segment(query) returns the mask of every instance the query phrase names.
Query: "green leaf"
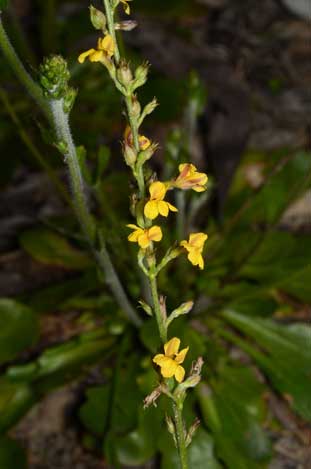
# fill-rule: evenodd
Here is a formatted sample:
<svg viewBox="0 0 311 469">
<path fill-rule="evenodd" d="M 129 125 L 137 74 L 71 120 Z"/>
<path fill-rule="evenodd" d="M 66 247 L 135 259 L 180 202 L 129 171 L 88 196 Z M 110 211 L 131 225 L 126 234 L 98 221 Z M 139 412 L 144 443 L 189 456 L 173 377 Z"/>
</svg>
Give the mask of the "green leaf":
<svg viewBox="0 0 311 469">
<path fill-rule="evenodd" d="M 105 385 L 88 389 L 86 394 L 87 400 L 82 406 L 79 411 L 79 417 L 83 424 L 90 432 L 94 433 L 99 436 L 103 436 L 107 426 L 107 422 L 109 413 L 111 392 L 111 386 Z"/>
<path fill-rule="evenodd" d="M 24 451 L 18 444 L 18 443 L 8 437 L 2 436 L 0 439 L 0 468 L 7 469 L 27 469 L 26 455 Z"/>
<path fill-rule="evenodd" d="M 115 442 L 115 449 L 118 460 L 121 465 L 132 466 L 140 465 L 144 464 L 154 456 L 157 450 L 158 443 L 158 439 L 162 429 L 166 432 L 166 428 L 163 425 L 163 411 L 161 403 L 158 408 L 150 408 L 146 410 L 143 410 L 142 405 L 142 400 L 141 402 L 136 404 L 136 413 L 139 408 L 138 417 L 138 427 L 125 436 L 117 438 Z"/>
<path fill-rule="evenodd" d="M 253 223 L 265 222 L 269 224 L 274 223 L 284 211 L 288 205 L 305 192 L 311 186 L 311 162 L 310 153 L 306 152 L 298 152 L 291 157 L 287 158 L 287 150 L 272 154 L 267 159 L 267 155 L 250 154 L 245 156 L 244 160 L 237 173 L 231 192 L 231 197 L 228 204 L 229 212 L 233 212 L 233 206 L 237 212 L 239 206 L 242 207 L 246 200 L 251 200 L 238 222 L 243 225 Z M 246 181 L 245 175 L 246 171 L 246 167 L 251 164 L 261 165 L 263 175 L 267 182 L 255 192 Z"/>
<path fill-rule="evenodd" d="M 26 383 L 15 383 L 5 378 L 0 378 L 0 431 L 1 433 L 6 431 L 18 421 L 28 410 L 35 402 L 35 396 L 31 388 Z"/>
<path fill-rule="evenodd" d="M 1 298 L 0 301 L 0 364 L 13 359 L 21 352 L 35 343 L 39 334 L 39 323 L 36 314 L 29 308 L 22 304 L 10 299 Z"/>
<path fill-rule="evenodd" d="M 260 425 L 264 417 L 263 385 L 256 380 L 254 373 L 250 368 L 228 366 L 221 370 L 219 377 L 211 381 L 211 389 L 203 383 L 196 389 L 205 423 L 209 426 L 215 438 L 219 456 L 226 464 L 228 468 L 237 469 L 264 468 L 271 455 L 271 447 L 267 436 Z"/>
<path fill-rule="evenodd" d="M 249 278 L 260 282 L 265 285 L 274 286 L 289 292 L 306 301 L 311 301 L 311 289 L 306 288 L 307 282 L 311 275 L 311 266 L 310 262 L 311 256 L 311 242 L 310 237 L 304 235 L 296 236 L 286 232 L 271 232 L 266 237 L 241 270 L 240 275 L 245 278 Z"/>
<path fill-rule="evenodd" d="M 214 448 L 214 442 L 211 436 L 203 429 L 199 427 L 187 451 L 189 467 L 197 469 L 220 469 L 221 467 L 216 458 Z M 162 456 L 161 469 L 179 469 L 180 465 L 178 453 L 173 443 L 172 436 L 167 434 L 162 440 L 161 448 Z"/>
<path fill-rule="evenodd" d="M 33 257 L 37 261 L 46 264 L 58 266 L 69 269 L 76 270 L 83 270 L 91 265 L 91 261 L 88 255 L 75 248 L 63 237 L 45 228 L 39 228 L 37 229 L 32 229 L 25 232 L 20 236 L 20 242 L 25 251 Z"/>
<path fill-rule="evenodd" d="M 273 385 L 278 391 L 287 395 L 294 409 L 298 413 L 305 419 L 311 421 L 311 374 L 310 370 L 311 356 L 311 326 L 307 324 L 299 324 L 288 326 L 280 325 L 269 319 L 251 318 L 233 311 L 227 311 L 222 314 L 232 325 L 249 337 L 258 344 L 263 352 L 261 352 L 246 341 L 241 340 L 237 337 L 237 343 L 249 353 L 269 377 Z"/>
<path fill-rule="evenodd" d="M 9 3 L 9 0 L 0 0 L 0 10 L 3 10 L 8 7 Z"/>
</svg>

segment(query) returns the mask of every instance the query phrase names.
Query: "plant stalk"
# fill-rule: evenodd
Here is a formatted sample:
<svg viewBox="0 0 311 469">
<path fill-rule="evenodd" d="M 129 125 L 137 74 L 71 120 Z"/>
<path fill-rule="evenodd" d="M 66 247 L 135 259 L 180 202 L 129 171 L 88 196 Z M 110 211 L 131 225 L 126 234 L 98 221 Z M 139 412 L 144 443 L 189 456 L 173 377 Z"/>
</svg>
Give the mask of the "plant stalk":
<svg viewBox="0 0 311 469">
<path fill-rule="evenodd" d="M 188 464 L 186 444 L 185 437 L 185 432 L 182 414 L 183 409 L 183 405 L 180 401 L 175 403 L 173 403 L 174 417 L 176 429 L 176 433 L 177 443 L 181 469 L 188 469 Z"/>
<path fill-rule="evenodd" d="M 119 305 L 131 322 L 137 326 L 141 324 L 140 319 L 135 310 L 130 303 L 112 263 L 103 239 L 100 252 L 95 248 L 96 238 L 96 226 L 89 210 L 85 188 L 76 150 L 71 133 L 68 114 L 63 111 L 63 99 L 59 100 L 51 100 L 50 104 L 54 120 L 54 124 L 57 136 L 60 142 L 64 144 L 66 149 L 65 156 L 68 167 L 73 197 L 75 204 L 75 210 L 84 235 L 92 251 L 94 256 L 105 276 L 105 280 L 115 297 Z"/>
<path fill-rule="evenodd" d="M 44 97 L 39 85 L 37 85 L 27 71 L 17 55 L 7 35 L 3 25 L 0 11 L 0 47 L 7 61 L 10 65 L 17 77 L 20 81 L 25 87 L 30 95 L 36 102 L 45 114 L 49 121 L 52 121 L 52 116 L 47 101 Z"/>
<path fill-rule="evenodd" d="M 167 341 L 167 330 L 165 326 L 164 319 L 163 315 L 162 314 L 159 300 L 159 296 L 157 286 L 157 282 L 156 277 L 151 275 L 149 277 L 151 292 L 153 302 L 154 310 L 161 340 L 164 345 Z"/>
</svg>

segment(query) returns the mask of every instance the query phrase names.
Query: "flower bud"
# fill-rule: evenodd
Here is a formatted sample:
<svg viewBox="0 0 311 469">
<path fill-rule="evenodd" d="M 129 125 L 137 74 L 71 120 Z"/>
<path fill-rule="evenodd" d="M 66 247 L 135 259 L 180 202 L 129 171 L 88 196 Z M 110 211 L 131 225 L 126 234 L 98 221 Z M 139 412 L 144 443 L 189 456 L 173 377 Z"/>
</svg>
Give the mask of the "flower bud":
<svg viewBox="0 0 311 469">
<path fill-rule="evenodd" d="M 125 161 L 128 166 L 132 167 L 135 163 L 137 159 L 137 154 L 134 148 L 130 145 L 125 142 L 123 148 L 123 152 Z"/>
<path fill-rule="evenodd" d="M 96 30 L 101 30 L 104 32 L 106 28 L 106 17 L 104 13 L 91 5 L 90 8 L 90 19 L 93 26 Z"/>
<path fill-rule="evenodd" d="M 143 112 L 144 112 L 145 115 L 147 115 L 151 114 L 154 110 L 159 104 L 156 98 L 154 96 L 153 100 L 146 105 Z"/>
<path fill-rule="evenodd" d="M 143 85 L 144 85 L 147 80 L 148 70 L 149 70 L 149 66 L 148 62 L 144 62 L 142 65 L 138 66 L 135 72 L 134 89 L 135 89 Z"/>
<path fill-rule="evenodd" d="M 148 316 L 153 316 L 152 308 L 144 301 L 143 300 L 139 300 L 139 303 L 140 305 L 144 310 Z"/>
<path fill-rule="evenodd" d="M 52 55 L 52 56 L 45 58 L 43 62 L 39 68 L 40 75 L 39 80 L 42 87 L 44 95 L 49 99 L 53 99 L 58 100 L 64 98 L 68 90 L 68 83 L 70 76 L 67 63 L 62 56 L 58 55 Z"/>
<path fill-rule="evenodd" d="M 126 21 L 119 22 L 115 24 L 115 30 L 130 31 L 137 27 L 138 22 L 134 20 L 124 20 Z"/>
<path fill-rule="evenodd" d="M 133 76 L 131 70 L 129 66 L 125 61 L 121 61 L 119 68 L 117 70 L 117 77 L 119 82 L 126 87 L 132 82 L 133 78 Z"/>
<path fill-rule="evenodd" d="M 135 94 L 134 96 L 133 94 L 132 98 L 131 115 L 136 118 L 137 118 L 140 116 L 141 110 L 141 106 Z"/>
<path fill-rule="evenodd" d="M 77 94 L 77 90 L 71 87 L 68 87 L 66 94 L 64 97 L 64 105 L 63 103 L 64 112 L 68 114 L 71 110 L 74 104 Z"/>
<path fill-rule="evenodd" d="M 175 319 L 182 315 L 188 314 L 191 310 L 193 306 L 193 301 L 189 301 L 181 304 L 177 309 L 173 310 L 168 319 L 167 320 L 167 328 L 171 322 Z"/>
<path fill-rule="evenodd" d="M 155 152 L 158 147 L 158 144 L 156 143 L 151 143 L 147 148 L 139 153 L 138 158 L 139 164 L 143 164 L 151 158 Z"/>
</svg>

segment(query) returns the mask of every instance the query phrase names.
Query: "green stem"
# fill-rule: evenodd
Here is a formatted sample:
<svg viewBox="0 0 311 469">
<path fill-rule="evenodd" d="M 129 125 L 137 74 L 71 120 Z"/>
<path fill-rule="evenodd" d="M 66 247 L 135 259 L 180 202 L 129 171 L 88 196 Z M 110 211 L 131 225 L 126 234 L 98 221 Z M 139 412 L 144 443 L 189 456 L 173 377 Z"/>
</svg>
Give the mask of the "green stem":
<svg viewBox="0 0 311 469">
<path fill-rule="evenodd" d="M 115 45 L 114 57 L 116 62 L 116 64 L 118 64 L 120 60 L 120 54 L 117 40 L 116 36 L 114 18 L 114 14 L 112 6 L 110 0 L 103 0 L 106 16 L 108 29 L 109 33 L 112 37 Z"/>
<path fill-rule="evenodd" d="M 182 415 L 183 407 L 183 402 L 178 402 L 174 403 L 173 402 L 174 417 L 176 429 L 176 433 L 177 443 L 181 469 L 188 469 L 187 449 L 186 448 L 185 433 L 184 424 Z"/>
<path fill-rule="evenodd" d="M 52 182 L 62 198 L 68 205 L 72 207 L 71 200 L 67 191 L 65 187 L 57 176 L 54 170 L 47 162 L 42 156 L 39 151 L 30 138 L 28 134 L 23 127 L 13 107 L 10 102 L 6 93 L 1 87 L 0 89 L 0 98 L 7 112 L 16 126 L 20 137 L 23 142 L 28 149 L 30 153 L 41 167 L 45 170 L 48 176 Z"/>
<path fill-rule="evenodd" d="M 159 296 L 157 286 L 157 282 L 156 277 L 151 275 L 149 277 L 151 292 L 156 319 L 160 335 L 160 337 L 164 345 L 167 341 L 167 330 L 165 326 L 165 319 L 162 314 L 159 300 Z"/>
<path fill-rule="evenodd" d="M 50 110 L 47 102 L 43 95 L 40 87 L 36 84 L 32 78 L 28 73 L 16 53 L 7 35 L 3 25 L 0 11 L 0 47 L 6 59 L 15 73 L 17 77 L 20 81 L 25 87 L 30 95 L 34 99 L 50 121 L 52 118 Z"/>
<path fill-rule="evenodd" d="M 138 326 L 141 322 L 139 317 L 129 301 L 112 263 L 103 239 L 101 239 L 102 242 L 101 251 L 97 251 L 95 246 L 96 238 L 96 227 L 89 209 L 84 183 L 77 155 L 70 128 L 68 115 L 63 111 L 63 99 L 59 100 L 51 100 L 50 104 L 54 120 L 54 124 L 57 136 L 60 142 L 64 142 L 66 149 L 66 161 L 68 167 L 76 213 L 84 235 L 93 253 L 95 258 L 105 275 L 105 280 L 114 295 L 116 300 L 131 322 Z"/>
</svg>

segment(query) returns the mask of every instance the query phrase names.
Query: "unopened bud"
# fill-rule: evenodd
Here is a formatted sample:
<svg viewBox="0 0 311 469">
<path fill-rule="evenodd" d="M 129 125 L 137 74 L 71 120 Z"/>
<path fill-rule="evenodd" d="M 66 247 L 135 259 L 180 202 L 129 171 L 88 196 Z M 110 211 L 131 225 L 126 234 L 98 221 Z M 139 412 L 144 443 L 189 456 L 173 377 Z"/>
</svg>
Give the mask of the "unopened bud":
<svg viewBox="0 0 311 469">
<path fill-rule="evenodd" d="M 152 113 L 159 104 L 156 98 L 154 96 L 153 100 L 146 105 L 143 111 L 144 115 L 148 115 Z"/>
<path fill-rule="evenodd" d="M 68 87 L 66 94 L 64 97 L 64 102 L 63 106 L 64 112 L 68 114 L 71 110 L 72 108 L 77 95 L 77 90 L 71 87 Z"/>
<path fill-rule="evenodd" d="M 181 304 L 177 309 L 173 310 L 166 322 L 167 326 L 168 327 L 171 322 L 175 319 L 182 315 L 188 314 L 191 310 L 193 306 L 193 301 L 189 301 Z"/>
<path fill-rule="evenodd" d="M 124 20 L 126 21 L 119 22 L 115 24 L 115 28 L 116 30 L 129 31 L 133 30 L 137 25 L 138 24 L 137 21 L 133 20 Z"/>
<path fill-rule="evenodd" d="M 145 62 L 141 65 L 136 68 L 135 73 L 134 89 L 135 89 L 143 85 L 144 85 L 147 80 L 148 70 L 149 70 L 149 66 L 148 62 Z"/>
<path fill-rule="evenodd" d="M 140 116 L 141 110 L 141 106 L 136 96 L 137 95 L 133 95 L 131 101 L 132 101 L 131 110 L 131 115 L 136 118 L 137 118 Z"/>
<path fill-rule="evenodd" d="M 133 76 L 130 68 L 127 62 L 123 61 L 122 60 L 119 67 L 117 70 L 117 77 L 119 82 L 126 87 L 132 82 L 133 78 Z"/>
<path fill-rule="evenodd" d="M 141 300 L 139 300 L 139 303 L 142 308 L 143 308 L 147 315 L 152 316 L 153 316 L 152 309 L 145 301 Z"/>
<path fill-rule="evenodd" d="M 174 423 L 172 419 L 169 415 L 166 414 L 165 417 L 167 426 L 169 433 L 172 433 L 170 434 L 175 435 L 175 427 Z"/>
<path fill-rule="evenodd" d="M 137 155 L 136 150 L 132 147 L 134 146 L 128 145 L 125 141 L 123 148 L 123 152 L 125 161 L 128 166 L 132 167 L 135 163 L 137 159 Z"/>
<path fill-rule="evenodd" d="M 52 56 L 45 58 L 39 69 L 40 73 L 40 83 L 43 89 L 43 93 L 47 98 L 52 99 L 58 100 L 64 98 L 67 92 L 68 88 L 68 83 L 70 76 L 67 63 L 63 57 L 59 55 L 52 55 Z"/>
<path fill-rule="evenodd" d="M 146 149 L 140 152 L 138 156 L 138 160 L 140 164 L 143 164 L 151 158 L 157 149 L 158 148 L 158 144 L 156 143 L 151 143 Z"/>
<path fill-rule="evenodd" d="M 90 8 L 90 19 L 93 26 L 96 30 L 100 30 L 104 32 L 106 28 L 106 17 L 104 13 L 91 5 Z"/>
</svg>

